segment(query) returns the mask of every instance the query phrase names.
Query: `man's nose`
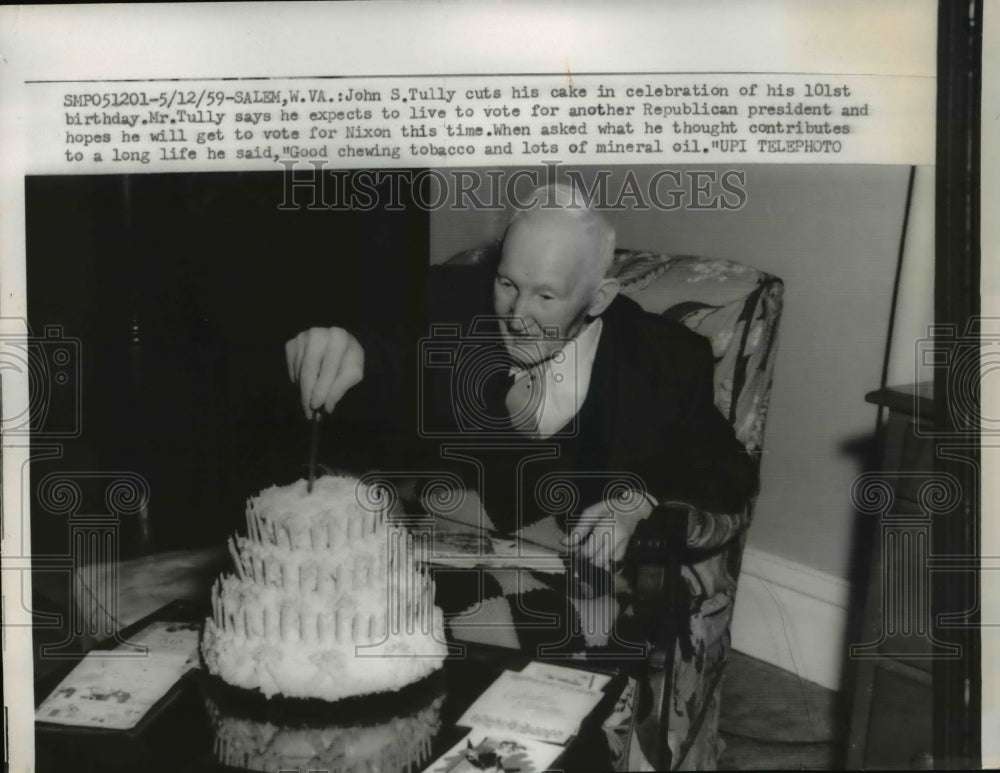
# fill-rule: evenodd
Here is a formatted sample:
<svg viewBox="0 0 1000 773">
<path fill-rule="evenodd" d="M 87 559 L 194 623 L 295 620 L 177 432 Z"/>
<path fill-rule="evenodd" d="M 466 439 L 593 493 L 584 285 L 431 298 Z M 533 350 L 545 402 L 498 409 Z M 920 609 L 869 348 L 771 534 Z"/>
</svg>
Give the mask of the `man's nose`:
<svg viewBox="0 0 1000 773">
<path fill-rule="evenodd" d="M 508 316 L 508 326 L 515 332 L 526 332 L 530 327 L 530 323 L 527 305 L 523 299 L 519 298 L 512 303 Z"/>
<path fill-rule="evenodd" d="M 516 312 L 512 311 L 507 320 L 507 325 L 511 332 L 520 334 L 525 333 L 528 329 L 528 322 L 523 316 L 519 316 Z"/>
</svg>

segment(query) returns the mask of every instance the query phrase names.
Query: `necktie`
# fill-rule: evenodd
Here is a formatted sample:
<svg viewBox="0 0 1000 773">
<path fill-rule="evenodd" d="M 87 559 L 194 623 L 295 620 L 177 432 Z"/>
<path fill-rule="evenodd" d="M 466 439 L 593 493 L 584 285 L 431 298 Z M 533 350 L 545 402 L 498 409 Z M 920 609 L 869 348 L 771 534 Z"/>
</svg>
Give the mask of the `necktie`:
<svg viewBox="0 0 1000 773">
<path fill-rule="evenodd" d="M 507 393 L 505 403 L 507 410 L 511 417 L 511 423 L 514 429 L 525 434 L 534 434 L 537 429 L 543 395 L 543 380 L 540 368 L 535 367 L 516 375 L 513 384 Z"/>
</svg>

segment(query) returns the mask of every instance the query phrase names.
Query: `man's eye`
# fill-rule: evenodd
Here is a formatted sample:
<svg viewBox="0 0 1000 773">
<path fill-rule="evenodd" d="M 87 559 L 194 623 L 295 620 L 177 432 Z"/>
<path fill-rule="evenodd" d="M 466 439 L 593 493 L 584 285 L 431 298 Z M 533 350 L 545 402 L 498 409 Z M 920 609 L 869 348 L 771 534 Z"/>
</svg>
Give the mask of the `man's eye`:
<svg viewBox="0 0 1000 773">
<path fill-rule="evenodd" d="M 554 300 L 555 296 L 549 293 L 544 293 L 539 296 L 543 299 L 547 301 Z"/>
</svg>

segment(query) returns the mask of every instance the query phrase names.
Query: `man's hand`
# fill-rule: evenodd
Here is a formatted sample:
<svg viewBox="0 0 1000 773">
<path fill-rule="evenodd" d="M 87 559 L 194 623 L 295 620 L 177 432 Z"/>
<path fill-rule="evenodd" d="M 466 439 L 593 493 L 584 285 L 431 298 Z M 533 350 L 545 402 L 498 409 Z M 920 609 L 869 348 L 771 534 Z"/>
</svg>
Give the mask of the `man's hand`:
<svg viewBox="0 0 1000 773">
<path fill-rule="evenodd" d="M 623 560 L 630 539 L 638 523 L 651 515 L 653 505 L 647 497 L 636 491 L 630 491 L 621 497 L 599 502 L 585 509 L 578 518 L 569 534 L 563 538 L 563 543 L 581 559 L 588 561 L 594 566 L 610 570 L 613 562 L 617 563 Z"/>
<path fill-rule="evenodd" d="M 311 419 L 316 411 L 322 409 L 330 414 L 348 389 L 362 381 L 364 370 L 364 350 L 355 337 L 342 328 L 313 328 L 301 333 L 286 343 L 286 358 L 290 380 L 300 386 L 302 405 L 307 419 Z"/>
</svg>

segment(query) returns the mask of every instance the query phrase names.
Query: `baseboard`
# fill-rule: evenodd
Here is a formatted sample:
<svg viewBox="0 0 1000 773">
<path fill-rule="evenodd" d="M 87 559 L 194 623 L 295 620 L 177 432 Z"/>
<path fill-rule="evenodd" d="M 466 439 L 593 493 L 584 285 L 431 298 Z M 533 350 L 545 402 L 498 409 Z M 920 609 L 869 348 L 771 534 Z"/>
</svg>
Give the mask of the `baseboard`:
<svg viewBox="0 0 1000 773">
<path fill-rule="evenodd" d="M 798 675 L 802 678 L 834 690 L 840 690 L 841 684 L 850 585 L 846 580 L 817 571 L 801 564 L 748 547 L 744 553 L 732 630 L 734 649 Z"/>
</svg>

